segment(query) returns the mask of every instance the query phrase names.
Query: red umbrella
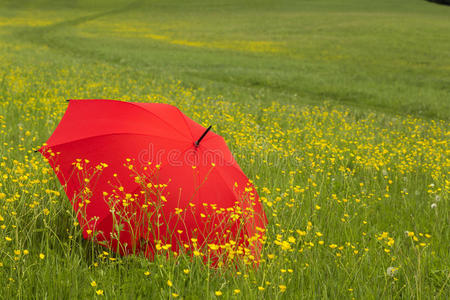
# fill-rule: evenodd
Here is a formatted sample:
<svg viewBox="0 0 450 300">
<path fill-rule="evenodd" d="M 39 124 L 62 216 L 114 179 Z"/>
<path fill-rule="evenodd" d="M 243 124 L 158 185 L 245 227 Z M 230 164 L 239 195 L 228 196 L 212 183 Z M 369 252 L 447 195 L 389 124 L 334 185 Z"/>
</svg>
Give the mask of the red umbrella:
<svg viewBox="0 0 450 300">
<path fill-rule="evenodd" d="M 155 252 L 170 249 L 178 253 L 182 248 L 197 255 L 207 248 L 209 254 L 228 253 L 227 257 L 242 254 L 258 259 L 267 220 L 255 189 L 234 159 L 222 137 L 194 122 L 174 106 L 156 103 L 137 103 L 109 100 L 70 100 L 66 113 L 45 145 L 39 150 L 49 161 L 65 191 L 76 213 L 85 238 L 94 240 L 123 254 L 134 252 L 143 252 L 150 258 Z"/>
</svg>

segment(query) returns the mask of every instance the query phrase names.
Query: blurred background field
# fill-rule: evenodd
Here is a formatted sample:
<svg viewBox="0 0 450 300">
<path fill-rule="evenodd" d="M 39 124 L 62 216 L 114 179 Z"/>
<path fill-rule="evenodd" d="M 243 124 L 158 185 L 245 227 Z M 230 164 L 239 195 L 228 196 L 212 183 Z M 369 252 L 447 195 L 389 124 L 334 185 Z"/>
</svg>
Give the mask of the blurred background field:
<svg viewBox="0 0 450 300">
<path fill-rule="evenodd" d="M 320 103 L 325 100 L 352 106 L 442 118 L 448 118 L 449 104 L 449 70 L 448 7 L 422 1 L 344 1 L 127 1 L 6 1 L 1 11 L 2 29 L 5 42 L 36 48 L 48 48 L 57 58 L 99 62 L 132 69 L 145 75 L 147 79 L 174 77 L 188 85 L 205 87 L 212 96 L 219 93 L 238 100 L 279 101 L 294 103 Z"/>
<path fill-rule="evenodd" d="M 266 1 L 83 1 L 0 1 L 0 150 L 1 154 L 0 203 L 0 296 L 7 298 L 86 298 L 95 297 L 128 298 L 232 298 L 424 298 L 449 298 L 449 272 L 448 145 L 450 101 L 450 7 L 420 0 Z M 270 224 L 262 262 L 257 270 L 247 268 L 215 270 L 204 267 L 200 260 L 191 261 L 185 257 L 166 259 L 162 256 L 151 262 L 142 257 L 119 257 L 83 240 L 67 199 L 46 162 L 32 151 L 48 139 L 64 112 L 69 98 L 105 98 L 132 101 L 163 102 L 176 105 L 189 116 L 203 125 L 213 124 L 216 132 L 223 135 L 245 173 L 254 180 L 266 209 Z"/>
</svg>

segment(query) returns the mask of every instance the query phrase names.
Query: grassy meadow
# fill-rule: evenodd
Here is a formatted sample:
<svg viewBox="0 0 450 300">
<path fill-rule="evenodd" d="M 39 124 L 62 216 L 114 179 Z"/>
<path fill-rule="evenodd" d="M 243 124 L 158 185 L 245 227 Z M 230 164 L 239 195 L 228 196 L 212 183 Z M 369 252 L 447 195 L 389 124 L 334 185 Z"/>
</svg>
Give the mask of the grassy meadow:
<svg viewBox="0 0 450 300">
<path fill-rule="evenodd" d="M 239 1 L 235 0 L 157 1 L 94 0 L 62 1 L 0 0 L 0 299 L 86 299 L 95 298 L 140 299 L 307 299 L 314 298 L 337 299 L 450 299 L 449 161 L 450 75 L 450 7 L 419 0 L 357 0 Z M 39 153 L 34 152 L 48 139 L 65 111 L 68 99 L 99 98 L 143 102 L 161 102 L 176 105 L 188 116 L 223 136 L 243 170 L 256 186 L 269 221 L 258 269 L 244 263 L 236 267 L 209 268 L 197 257 L 162 254 L 151 261 L 142 256 L 121 256 L 83 239 L 71 206 L 51 168 Z"/>
</svg>

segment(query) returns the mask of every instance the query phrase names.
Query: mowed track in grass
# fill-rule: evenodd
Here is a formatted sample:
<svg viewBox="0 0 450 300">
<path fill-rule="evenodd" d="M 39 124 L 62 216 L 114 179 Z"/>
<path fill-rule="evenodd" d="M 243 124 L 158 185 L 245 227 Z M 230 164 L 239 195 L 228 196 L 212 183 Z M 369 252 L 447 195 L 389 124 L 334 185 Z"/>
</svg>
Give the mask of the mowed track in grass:
<svg viewBox="0 0 450 300">
<path fill-rule="evenodd" d="M 244 101 L 249 98 L 266 101 L 278 100 L 293 103 L 320 103 L 326 100 L 365 109 L 370 108 L 400 113 L 442 118 L 448 118 L 450 92 L 449 73 L 448 7 L 419 1 L 399 1 L 395 5 L 390 1 L 377 1 L 376 5 L 369 1 L 331 1 L 283 1 L 275 3 L 268 1 L 245 2 L 241 4 L 231 1 L 220 2 L 134 1 L 129 4 L 117 2 L 115 8 L 104 2 L 90 4 L 83 0 L 69 9 L 63 9 L 54 2 L 48 2 L 45 11 L 27 11 L 47 21 L 47 25 L 36 28 L 12 28 L 12 36 L 57 50 L 62 54 L 127 66 L 145 73 L 151 78 L 172 76 L 190 85 L 206 86 L 214 94 L 218 92 L 231 96 L 237 101 Z M 10 14 L 27 13 L 22 10 L 5 10 Z"/>
<path fill-rule="evenodd" d="M 0 154 L 0 297 L 8 298 L 186 298 L 294 299 L 299 298 L 367 299 L 384 298 L 449 298 L 449 275 L 448 140 L 450 47 L 448 7 L 421 1 L 235 1 L 41 1 L 0 1 Z M 200 258 L 183 255 L 167 259 L 164 250 L 153 262 L 139 256 L 121 257 L 83 239 L 70 204 L 47 163 L 34 150 L 47 140 L 66 109 L 68 98 L 101 98 L 174 104 L 195 120 L 223 135 L 244 171 L 255 183 L 269 219 L 264 249 L 257 269 L 246 266 L 212 269 L 204 266 Z M 245 262 L 252 264 L 252 258 L 245 256 Z"/>
</svg>

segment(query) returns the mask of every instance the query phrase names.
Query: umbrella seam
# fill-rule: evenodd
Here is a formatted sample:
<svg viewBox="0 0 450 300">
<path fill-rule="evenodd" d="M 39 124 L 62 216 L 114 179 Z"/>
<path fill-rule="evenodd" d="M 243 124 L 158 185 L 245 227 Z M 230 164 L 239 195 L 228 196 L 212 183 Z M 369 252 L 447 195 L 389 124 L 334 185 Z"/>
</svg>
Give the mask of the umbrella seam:
<svg viewBox="0 0 450 300">
<path fill-rule="evenodd" d="M 122 133 L 110 133 L 95 135 L 72 140 L 61 143 L 50 145 L 44 146 L 47 147 L 51 147 L 60 146 L 75 142 L 87 140 L 92 138 L 96 138 L 108 136 L 119 135 L 138 135 L 152 137 L 160 138 L 179 142 L 185 142 L 183 141 L 169 138 L 162 136 L 152 135 L 141 133 L 134 133 L 124 132 Z"/>
<path fill-rule="evenodd" d="M 239 197 L 240 195 L 236 192 L 233 190 L 232 192 L 235 197 L 236 197 L 237 201 L 241 203 L 241 199 Z M 247 233 L 247 234 L 251 231 L 256 231 L 251 229 L 253 228 L 249 228 L 249 224 L 246 223 L 245 225 L 245 229 Z M 218 168 L 218 173 L 219 175 L 226 184 L 226 181 L 223 176 L 221 171 Z M 227 184 L 224 185 L 229 189 L 230 189 L 229 185 Z M 242 174 L 248 179 L 246 180 L 250 180 L 244 175 L 246 174 Z M 261 216 L 257 216 L 257 217 L 261 217 L 262 215 Z M 263 212 L 264 212 L 263 208 L 262 211 Z M 255 190 L 256 192 L 256 189 Z M 259 196 L 258 197 L 259 199 Z"/>
<path fill-rule="evenodd" d="M 194 137 L 192 132 L 188 124 L 187 117 L 181 110 L 176 107 L 176 108 L 183 118 L 189 131 L 190 131 L 193 141 L 197 140 L 200 137 Z M 212 139 L 214 137 L 221 137 L 220 135 L 212 131 L 209 131 L 214 134 L 212 134 L 205 136 L 206 137 L 202 140 L 204 141 Z M 207 129 L 200 124 L 196 122 L 199 125 L 205 130 Z"/>
<path fill-rule="evenodd" d="M 190 128 L 186 119 L 186 117 L 181 111 L 179 108 L 175 107 L 178 112 L 182 117 L 182 119 L 183 119 L 186 126 L 191 136 L 192 140 L 194 140 L 193 134 L 191 128 Z"/>
<path fill-rule="evenodd" d="M 218 174 L 222 179 L 225 184 L 226 188 L 231 191 L 233 196 L 234 196 L 237 202 L 241 203 L 240 195 L 235 191 L 229 188 L 231 187 L 227 184 L 227 182 L 224 178 L 220 169 L 217 169 L 218 173 Z M 249 231 L 248 224 L 245 224 L 245 228 L 247 235 Z M 235 205 L 233 202 L 233 206 Z"/>
<path fill-rule="evenodd" d="M 231 152 L 231 151 L 230 149 L 231 156 L 234 162 L 234 163 L 230 165 L 230 166 L 235 168 L 238 171 L 245 174 L 242 169 L 238 168 L 238 167 L 236 167 L 236 163 L 239 167 L 236 160 Z M 217 137 L 222 138 L 224 142 L 228 149 L 229 149 L 229 148 L 224 139 L 220 135 L 216 135 Z M 214 152 L 214 149 L 211 149 L 211 148 L 204 145 L 203 146 L 203 147 L 208 149 L 209 150 L 213 150 Z M 211 137 L 210 139 L 212 139 Z"/>
<path fill-rule="evenodd" d="M 173 126 L 169 123 L 154 113 L 143 107 L 133 102 L 129 102 L 119 101 L 118 102 L 129 104 L 139 108 L 145 111 L 150 114 L 159 119 L 164 123 L 168 125 L 168 126 L 172 128 L 183 136 L 185 135 L 184 133 L 179 131 L 176 127 Z M 174 106 L 167 104 L 166 105 L 173 107 L 175 107 Z M 175 108 L 177 109 L 176 106 Z M 115 99 L 114 101 L 116 101 Z M 191 135 L 192 137 L 192 134 Z"/>
<path fill-rule="evenodd" d="M 184 133 L 179 131 L 176 127 L 173 126 L 169 123 L 154 113 L 143 107 L 137 104 L 141 104 L 141 103 L 134 102 L 129 102 L 116 100 L 110 99 L 97 99 L 93 101 L 103 101 L 108 102 L 112 101 L 117 103 L 126 104 L 133 106 L 146 112 L 147 113 L 152 115 L 161 121 L 166 124 L 177 132 L 181 134 L 182 136 L 186 135 Z M 83 102 L 84 101 L 89 101 L 87 100 L 83 100 L 79 99 L 77 100 L 70 100 L 73 101 L 79 101 Z M 143 104 L 145 104 L 146 103 L 142 103 Z"/>
</svg>

